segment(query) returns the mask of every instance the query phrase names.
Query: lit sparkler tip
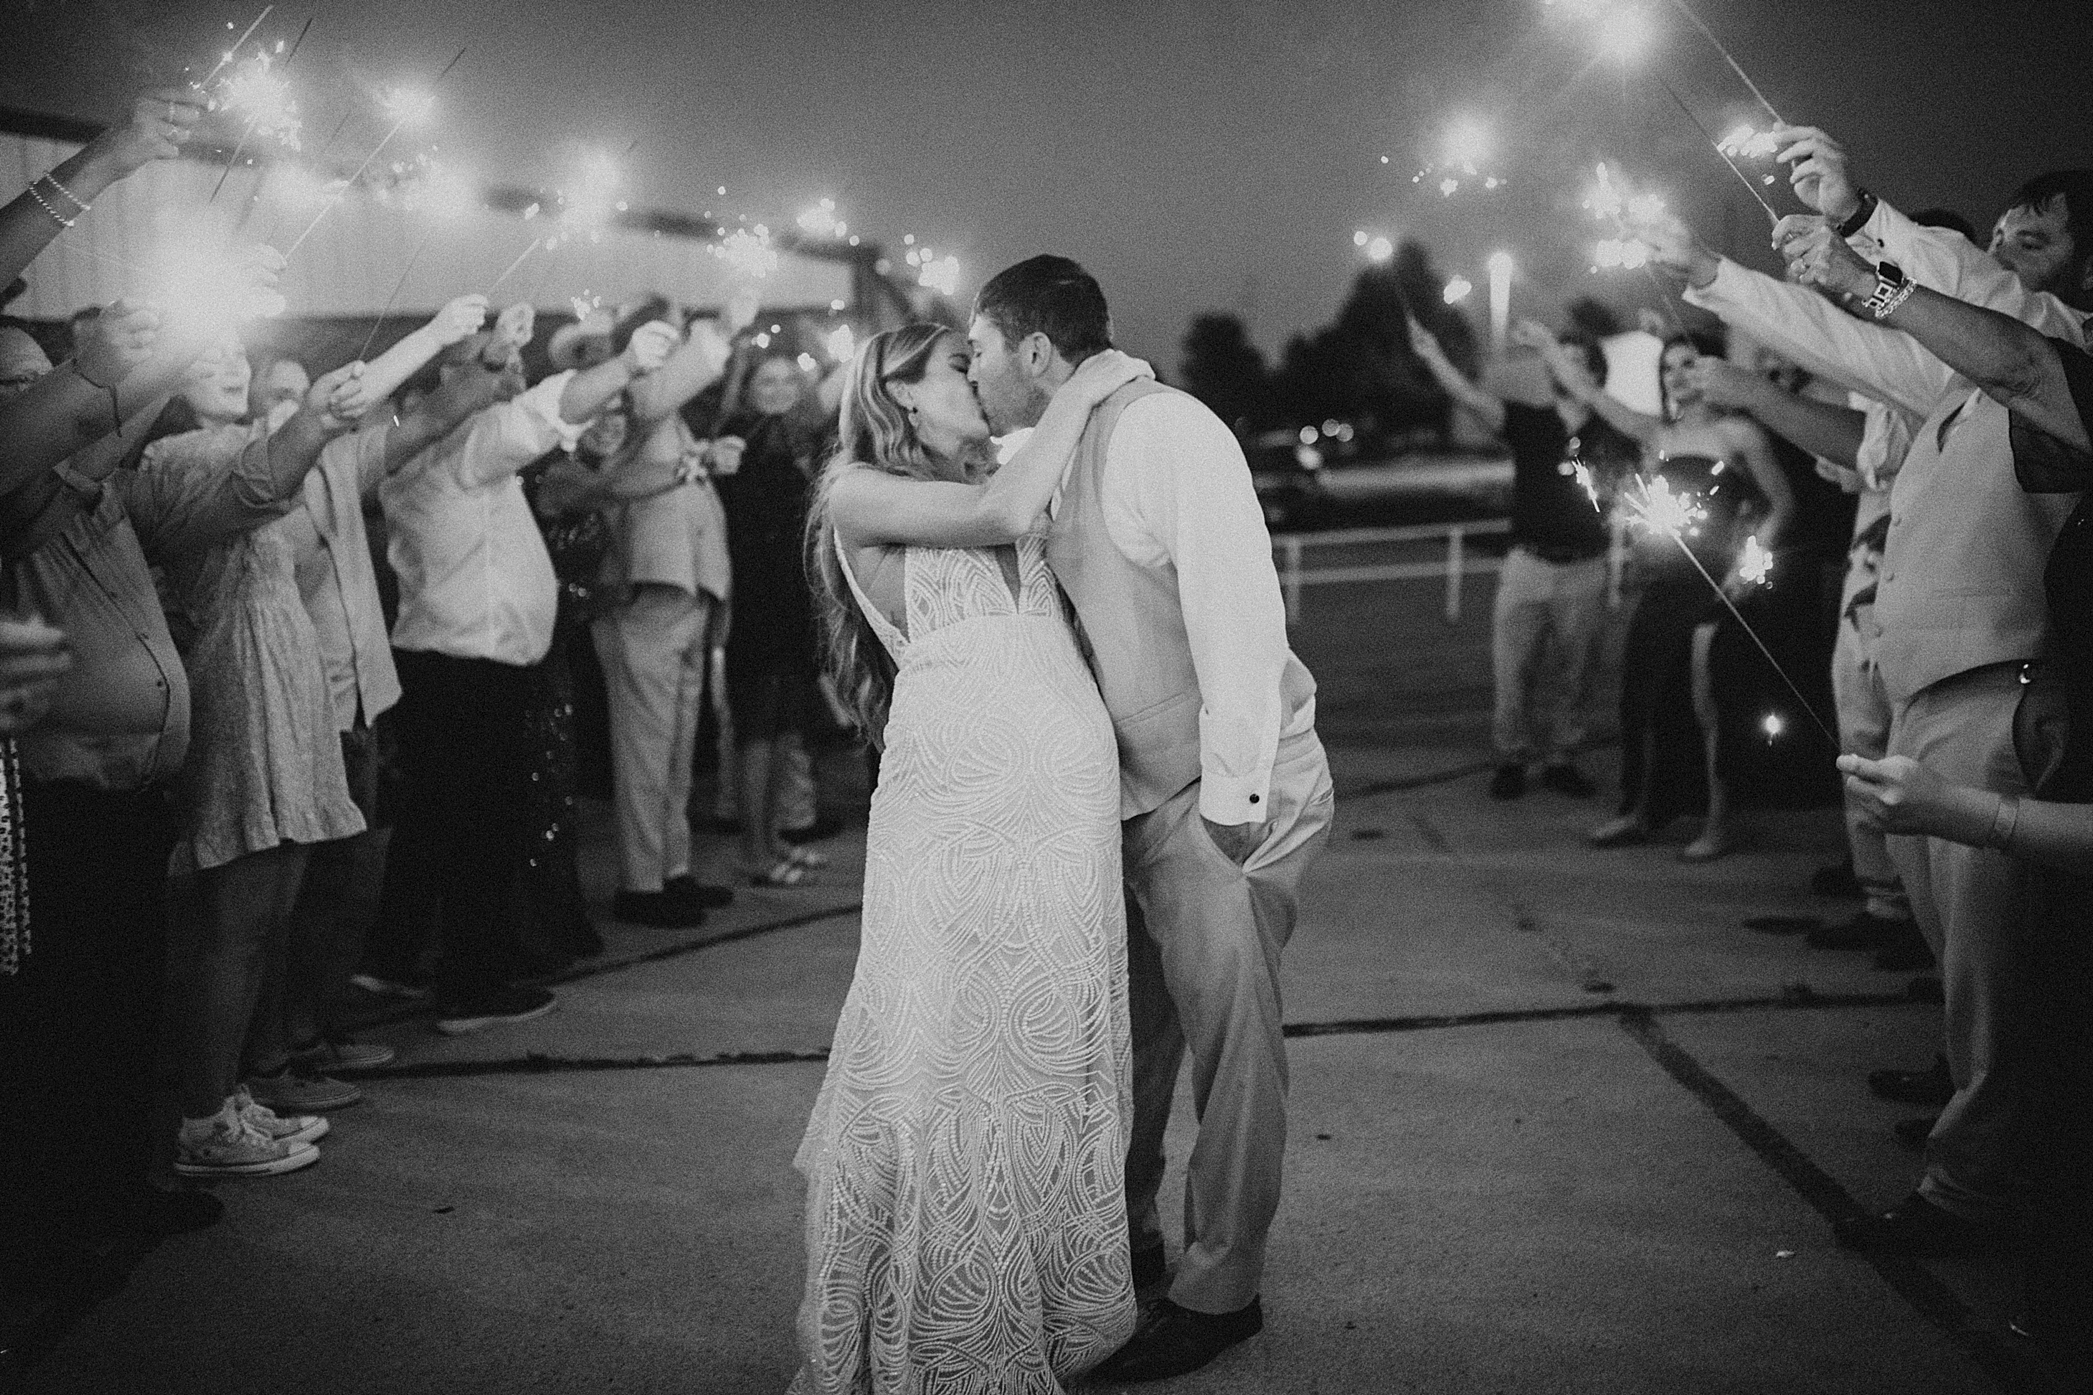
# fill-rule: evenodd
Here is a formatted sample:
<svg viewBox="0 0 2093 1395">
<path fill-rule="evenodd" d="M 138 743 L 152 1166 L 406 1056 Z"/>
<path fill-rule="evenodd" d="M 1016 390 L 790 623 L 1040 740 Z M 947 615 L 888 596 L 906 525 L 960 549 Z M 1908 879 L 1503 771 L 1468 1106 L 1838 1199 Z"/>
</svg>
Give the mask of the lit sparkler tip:
<svg viewBox="0 0 2093 1395">
<path fill-rule="evenodd" d="M 1774 564 L 1774 555 L 1763 546 L 1755 534 L 1746 539 L 1738 569 L 1740 577 L 1747 582 L 1756 585 L 1769 584 Z"/>
</svg>

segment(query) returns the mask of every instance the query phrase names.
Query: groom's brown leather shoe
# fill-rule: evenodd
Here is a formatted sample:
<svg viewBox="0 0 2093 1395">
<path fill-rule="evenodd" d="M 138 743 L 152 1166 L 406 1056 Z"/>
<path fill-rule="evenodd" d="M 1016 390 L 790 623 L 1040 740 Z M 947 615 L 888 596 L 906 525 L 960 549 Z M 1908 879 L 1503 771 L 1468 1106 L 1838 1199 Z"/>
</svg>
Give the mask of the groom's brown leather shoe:
<svg viewBox="0 0 2093 1395">
<path fill-rule="evenodd" d="M 1202 1368 L 1224 1350 L 1261 1331 L 1263 1324 L 1260 1301 L 1254 1297 L 1245 1307 L 1230 1313 L 1208 1314 L 1184 1308 L 1165 1298 L 1123 1347 L 1093 1372 L 1098 1379 L 1126 1384 L 1172 1378 Z"/>
</svg>

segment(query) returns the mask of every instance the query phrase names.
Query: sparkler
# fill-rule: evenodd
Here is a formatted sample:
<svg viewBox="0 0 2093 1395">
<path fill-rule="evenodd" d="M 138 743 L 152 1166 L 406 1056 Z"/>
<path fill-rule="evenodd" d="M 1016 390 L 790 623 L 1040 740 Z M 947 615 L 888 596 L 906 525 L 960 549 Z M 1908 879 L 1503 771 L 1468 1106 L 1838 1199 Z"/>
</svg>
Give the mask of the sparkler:
<svg viewBox="0 0 2093 1395">
<path fill-rule="evenodd" d="M 1682 14 L 1716 50 L 1735 74 L 1740 78 L 1776 124 L 1784 126 L 1788 124 L 1726 47 L 1685 0 L 1669 0 L 1670 4 Z"/>
<path fill-rule="evenodd" d="M 1686 103 L 1670 82 L 1659 74 L 1658 80 L 1674 102 L 1700 132 L 1725 165 L 1748 190 L 1772 223 L 1778 224 L 1780 216 L 1763 195 L 1758 187 L 1733 159 L 1722 141 L 1718 140 Z"/>
<path fill-rule="evenodd" d="M 432 107 L 434 90 L 465 55 L 467 48 L 462 46 L 430 85 L 428 101 L 409 104 L 395 102 L 396 118 L 391 127 L 370 154 L 349 178 L 348 183 L 353 186 L 396 135 L 412 120 L 425 119 Z M 341 200 L 337 197 L 322 208 L 286 252 L 287 257 L 294 254 L 325 217 Z"/>
<path fill-rule="evenodd" d="M 1774 560 L 1773 554 L 1762 545 L 1755 533 L 1746 539 L 1738 569 L 1741 578 L 1754 585 L 1770 584 Z"/>
<path fill-rule="evenodd" d="M 540 237 L 534 239 L 489 286 L 490 293 L 508 279 L 542 243 L 544 239 Z"/>
<path fill-rule="evenodd" d="M 273 3 L 265 6 L 263 10 L 229 49 L 225 51 L 218 63 L 197 87 L 200 91 L 208 88 L 223 68 L 233 61 L 238 51 L 273 11 Z"/>
<path fill-rule="evenodd" d="M 426 231 L 408 260 L 378 316 L 374 321 L 355 357 L 357 361 L 364 360 L 380 328 L 385 322 L 405 283 L 430 240 L 435 230 L 433 226 Z"/>
<path fill-rule="evenodd" d="M 1596 513 L 1603 513 L 1594 475 L 1590 467 L 1581 460 L 1574 459 L 1568 462 L 1573 477 L 1592 505 Z"/>
<path fill-rule="evenodd" d="M 1823 720 L 1756 631 L 1688 544 L 1687 538 L 1698 534 L 1698 524 L 1705 520 L 1706 512 L 1690 494 L 1673 492 L 1668 482 L 1662 478 L 1638 481 L 1635 491 L 1622 500 L 1636 523 L 1652 535 L 1668 536 L 1680 549 L 1785 684 L 1803 709 L 1834 749 L 1840 742 L 1830 726 Z M 1757 540 L 1753 537 L 1746 543 L 1746 566 L 1751 564 L 1751 547 Z M 1761 563 L 1761 578 L 1770 573 L 1770 556 Z"/>
<path fill-rule="evenodd" d="M 723 259 L 735 273 L 755 279 L 764 279 L 779 265 L 780 255 L 772 246 L 769 230 L 761 223 L 752 228 L 738 228 L 724 235 L 712 248 L 713 254 Z"/>
</svg>

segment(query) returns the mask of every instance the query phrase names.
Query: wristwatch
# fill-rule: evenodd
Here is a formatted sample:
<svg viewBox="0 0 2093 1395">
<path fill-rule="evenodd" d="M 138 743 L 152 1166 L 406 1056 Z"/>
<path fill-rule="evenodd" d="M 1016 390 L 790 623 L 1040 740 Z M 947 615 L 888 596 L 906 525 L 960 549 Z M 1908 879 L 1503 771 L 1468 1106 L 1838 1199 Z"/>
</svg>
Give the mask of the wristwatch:
<svg viewBox="0 0 2093 1395">
<path fill-rule="evenodd" d="M 1874 290 L 1862 300 L 1862 304 L 1876 321 L 1884 320 L 1911 295 L 1914 285 L 1894 262 L 1882 261 L 1876 265 L 1877 280 Z"/>
<path fill-rule="evenodd" d="M 1853 213 L 1836 227 L 1836 233 L 1843 239 L 1849 239 L 1862 230 L 1878 207 L 1879 198 L 1871 192 L 1863 189 L 1858 192 L 1857 204 Z"/>
</svg>

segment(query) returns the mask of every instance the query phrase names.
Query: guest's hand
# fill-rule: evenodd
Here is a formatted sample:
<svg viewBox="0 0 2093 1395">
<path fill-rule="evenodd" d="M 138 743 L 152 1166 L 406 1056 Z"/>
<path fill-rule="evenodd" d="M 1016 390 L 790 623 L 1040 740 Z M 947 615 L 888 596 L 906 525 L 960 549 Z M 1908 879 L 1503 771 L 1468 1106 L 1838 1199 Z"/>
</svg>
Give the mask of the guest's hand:
<svg viewBox="0 0 2093 1395">
<path fill-rule="evenodd" d="M 424 328 L 440 349 L 461 341 L 480 330 L 486 319 L 489 308 L 488 298 L 482 294 L 474 293 L 457 297 L 446 303 Z"/>
<path fill-rule="evenodd" d="M 1908 756 L 1890 756 L 1877 761 L 1849 754 L 1838 757 L 1837 766 L 1846 775 L 1845 788 L 1859 806 L 1864 822 L 1887 833 L 1936 836 L 1980 847 L 1987 836 L 2001 796 L 1973 788 L 1955 785 Z"/>
<path fill-rule="evenodd" d="M 707 460 L 712 474 L 721 476 L 738 474 L 746 447 L 746 439 L 732 435 L 726 435 L 714 439 L 707 447 Z"/>
<path fill-rule="evenodd" d="M 134 99 L 128 121 L 111 126 L 89 143 L 89 158 L 102 161 L 112 180 L 124 178 L 151 162 L 178 158 L 182 148 L 205 113 L 205 97 L 193 88 L 167 88 L 148 89 Z"/>
<path fill-rule="evenodd" d="M 1210 838 L 1223 855 L 1240 867 L 1244 865 L 1263 842 L 1269 830 L 1263 822 L 1234 825 L 1219 824 L 1202 817 L 1202 822 Z"/>
<path fill-rule="evenodd" d="M 723 316 L 726 332 L 730 337 L 738 334 L 752 324 L 760 310 L 760 299 L 755 291 L 743 289 L 730 296 L 723 307 Z"/>
<path fill-rule="evenodd" d="M 1418 357 L 1425 360 L 1444 359 L 1443 350 L 1437 339 L 1412 316 L 1406 312 L 1405 319 L 1408 341 L 1413 353 Z"/>
<path fill-rule="evenodd" d="M 655 371 L 661 367 L 678 344 L 680 337 L 675 327 L 666 321 L 656 320 L 639 326 L 634 332 L 623 354 L 624 361 L 633 374 L 638 375 Z"/>
<path fill-rule="evenodd" d="M 33 726 L 48 712 L 57 682 L 73 665 L 64 633 L 38 617 L 0 616 L 0 737 L 17 735 Z"/>
<path fill-rule="evenodd" d="M 1091 356 L 1080 365 L 1061 390 L 1073 393 L 1080 400 L 1095 406 L 1125 385 L 1141 379 L 1154 377 L 1153 369 L 1148 363 L 1113 349 L 1107 349 Z"/>
<path fill-rule="evenodd" d="M 1770 385 L 1762 376 L 1726 360 L 1704 355 L 1685 367 L 1684 374 L 1709 404 L 1732 409 L 1748 408 Z"/>
<path fill-rule="evenodd" d="M 693 319 L 686 332 L 686 348 L 700 357 L 707 377 L 716 378 L 724 373 L 734 352 L 732 341 L 709 319 Z"/>
<path fill-rule="evenodd" d="M 1713 282 L 1720 267 L 1720 258 L 1704 244 L 1683 220 L 1668 212 L 1645 220 L 1636 229 L 1636 234 L 1650 249 L 1653 264 L 1684 279 L 1695 288 L 1704 288 Z M 1653 331 L 1663 337 L 1663 330 Z"/>
<path fill-rule="evenodd" d="M 372 405 L 359 391 L 365 366 L 362 361 L 354 361 L 329 372 L 313 382 L 302 400 L 301 410 L 312 415 L 325 435 L 338 435 L 352 427 L 357 418 Z"/>
<path fill-rule="evenodd" d="M 1780 126 L 1770 133 L 1779 144 L 1777 160 L 1791 164 L 1790 183 L 1799 201 L 1823 215 L 1836 228 L 1856 211 L 1860 203 L 1859 189 L 1849 174 L 1848 156 L 1843 145 L 1818 128 L 1803 126 Z"/>
<path fill-rule="evenodd" d="M 75 371 L 92 383 L 107 387 L 119 383 L 132 369 L 149 357 L 159 335 L 160 315 L 158 309 L 119 298 L 91 322 L 74 358 Z"/>
<path fill-rule="evenodd" d="M 1800 284 L 1814 286 L 1834 295 L 1865 297 L 1874 291 L 1878 278 L 1875 269 L 1839 235 L 1824 216 L 1790 215 L 1781 219 L 1773 231 L 1773 245 L 1788 262 L 1790 275 Z"/>
<path fill-rule="evenodd" d="M 520 350 L 530 342 L 534 333 L 535 313 L 533 306 L 527 302 L 518 302 L 507 307 L 498 315 L 489 349 L 498 345 L 505 349 Z"/>
</svg>

